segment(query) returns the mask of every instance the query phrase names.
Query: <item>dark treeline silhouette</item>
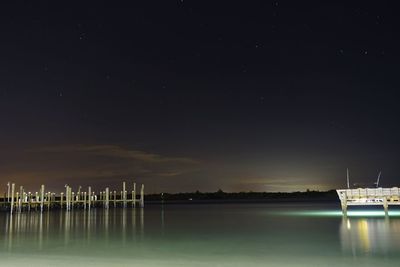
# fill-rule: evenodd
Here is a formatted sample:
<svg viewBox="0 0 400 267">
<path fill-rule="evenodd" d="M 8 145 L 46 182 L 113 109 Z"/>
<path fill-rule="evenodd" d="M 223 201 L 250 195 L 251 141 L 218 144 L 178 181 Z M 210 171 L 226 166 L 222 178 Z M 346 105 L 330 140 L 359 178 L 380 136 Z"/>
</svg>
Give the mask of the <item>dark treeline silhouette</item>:
<svg viewBox="0 0 400 267">
<path fill-rule="evenodd" d="M 215 192 L 202 192 L 198 191 L 194 192 L 178 193 L 173 193 L 151 194 L 146 195 L 146 201 L 162 201 L 166 202 L 187 201 L 201 202 L 208 201 L 259 201 L 263 202 L 272 201 L 302 201 L 313 200 L 324 201 L 337 200 L 337 195 L 335 190 L 323 191 L 313 191 L 309 190 L 302 192 L 250 192 L 224 192 L 221 189 Z"/>
</svg>

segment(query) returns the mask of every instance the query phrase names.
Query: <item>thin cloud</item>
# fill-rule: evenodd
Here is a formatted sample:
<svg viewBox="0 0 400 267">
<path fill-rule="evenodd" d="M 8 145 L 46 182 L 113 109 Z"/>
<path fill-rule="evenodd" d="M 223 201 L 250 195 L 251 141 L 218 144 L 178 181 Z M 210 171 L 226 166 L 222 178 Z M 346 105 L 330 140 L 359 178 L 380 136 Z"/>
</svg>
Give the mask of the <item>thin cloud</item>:
<svg viewBox="0 0 400 267">
<path fill-rule="evenodd" d="M 186 157 L 177 157 L 153 153 L 145 151 L 130 149 L 121 146 L 113 145 L 95 145 L 73 144 L 74 145 L 50 146 L 18 150 L 14 150 L 5 157 L 0 158 L 0 166 L 4 166 L 0 170 L 0 180 L 6 182 L 11 179 L 19 183 L 28 184 L 46 183 L 47 184 L 60 184 L 64 183 L 105 184 L 109 181 L 118 181 L 122 179 L 138 179 L 143 182 L 160 181 L 164 179 L 175 181 L 181 180 L 184 176 L 202 169 L 202 165 L 199 161 Z"/>
<path fill-rule="evenodd" d="M 56 152 L 60 153 L 65 152 L 74 152 L 87 153 L 92 155 L 105 156 L 117 158 L 122 158 L 136 160 L 153 163 L 159 163 L 178 162 L 192 164 L 198 164 L 199 162 L 190 158 L 180 157 L 170 157 L 138 150 L 132 150 L 124 148 L 120 146 L 112 145 L 83 145 L 79 144 L 79 145 L 58 146 L 46 147 L 41 148 L 35 151 L 50 152 Z"/>
</svg>

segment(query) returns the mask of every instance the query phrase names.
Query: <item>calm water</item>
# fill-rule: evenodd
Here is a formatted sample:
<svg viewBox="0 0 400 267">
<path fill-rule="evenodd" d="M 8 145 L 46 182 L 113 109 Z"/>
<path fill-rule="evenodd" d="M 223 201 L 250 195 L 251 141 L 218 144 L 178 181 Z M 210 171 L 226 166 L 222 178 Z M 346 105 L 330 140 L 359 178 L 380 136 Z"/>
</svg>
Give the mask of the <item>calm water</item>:
<svg viewBox="0 0 400 267">
<path fill-rule="evenodd" d="M 92 209 L 90 213 L 79 210 L 70 212 L 30 213 L 15 214 L 11 217 L 6 213 L 0 213 L 0 224 L 2 231 L 0 247 L 0 266 L 174 266 L 364 266 L 397 266 L 400 259 L 400 213 L 392 212 L 391 217 L 386 219 L 380 212 L 352 212 L 347 219 L 342 217 L 336 205 L 297 204 L 215 204 L 213 205 L 188 205 L 148 206 L 143 210 L 122 209 L 98 210 Z"/>
</svg>

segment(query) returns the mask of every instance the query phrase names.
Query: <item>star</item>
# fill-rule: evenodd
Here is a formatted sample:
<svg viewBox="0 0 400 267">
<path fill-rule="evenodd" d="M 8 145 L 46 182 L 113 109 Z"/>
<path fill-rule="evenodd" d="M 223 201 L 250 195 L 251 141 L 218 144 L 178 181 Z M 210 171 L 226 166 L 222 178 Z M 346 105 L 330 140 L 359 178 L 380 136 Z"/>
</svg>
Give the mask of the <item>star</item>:
<svg viewBox="0 0 400 267">
<path fill-rule="evenodd" d="M 80 33 L 79 38 L 79 40 L 83 40 L 85 37 L 86 33 L 85 32 L 81 32 L 83 33 Z"/>
</svg>

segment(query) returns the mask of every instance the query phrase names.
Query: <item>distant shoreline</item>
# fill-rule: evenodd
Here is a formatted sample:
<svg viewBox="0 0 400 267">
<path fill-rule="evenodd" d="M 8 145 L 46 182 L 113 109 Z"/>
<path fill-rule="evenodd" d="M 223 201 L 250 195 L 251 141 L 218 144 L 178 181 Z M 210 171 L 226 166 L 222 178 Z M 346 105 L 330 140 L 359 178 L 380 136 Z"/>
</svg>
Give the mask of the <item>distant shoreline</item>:
<svg viewBox="0 0 400 267">
<path fill-rule="evenodd" d="M 289 203 L 287 204 L 294 203 L 340 203 L 336 200 L 330 199 L 291 199 L 273 200 L 257 199 L 252 200 L 190 200 L 176 200 L 168 201 L 152 200 L 146 201 L 146 205 L 181 205 L 179 204 L 190 205 L 214 204 L 282 204 Z"/>
<path fill-rule="evenodd" d="M 176 204 L 197 204 L 208 203 L 206 204 L 215 203 L 276 203 L 283 202 L 281 203 L 292 202 L 334 202 L 339 199 L 335 190 L 323 191 L 316 191 L 294 192 L 289 193 L 283 192 L 224 192 L 220 190 L 216 192 L 200 192 L 198 191 L 190 193 L 174 193 L 152 194 L 145 195 L 145 202 L 151 204 L 159 204 L 163 203 Z"/>
</svg>

